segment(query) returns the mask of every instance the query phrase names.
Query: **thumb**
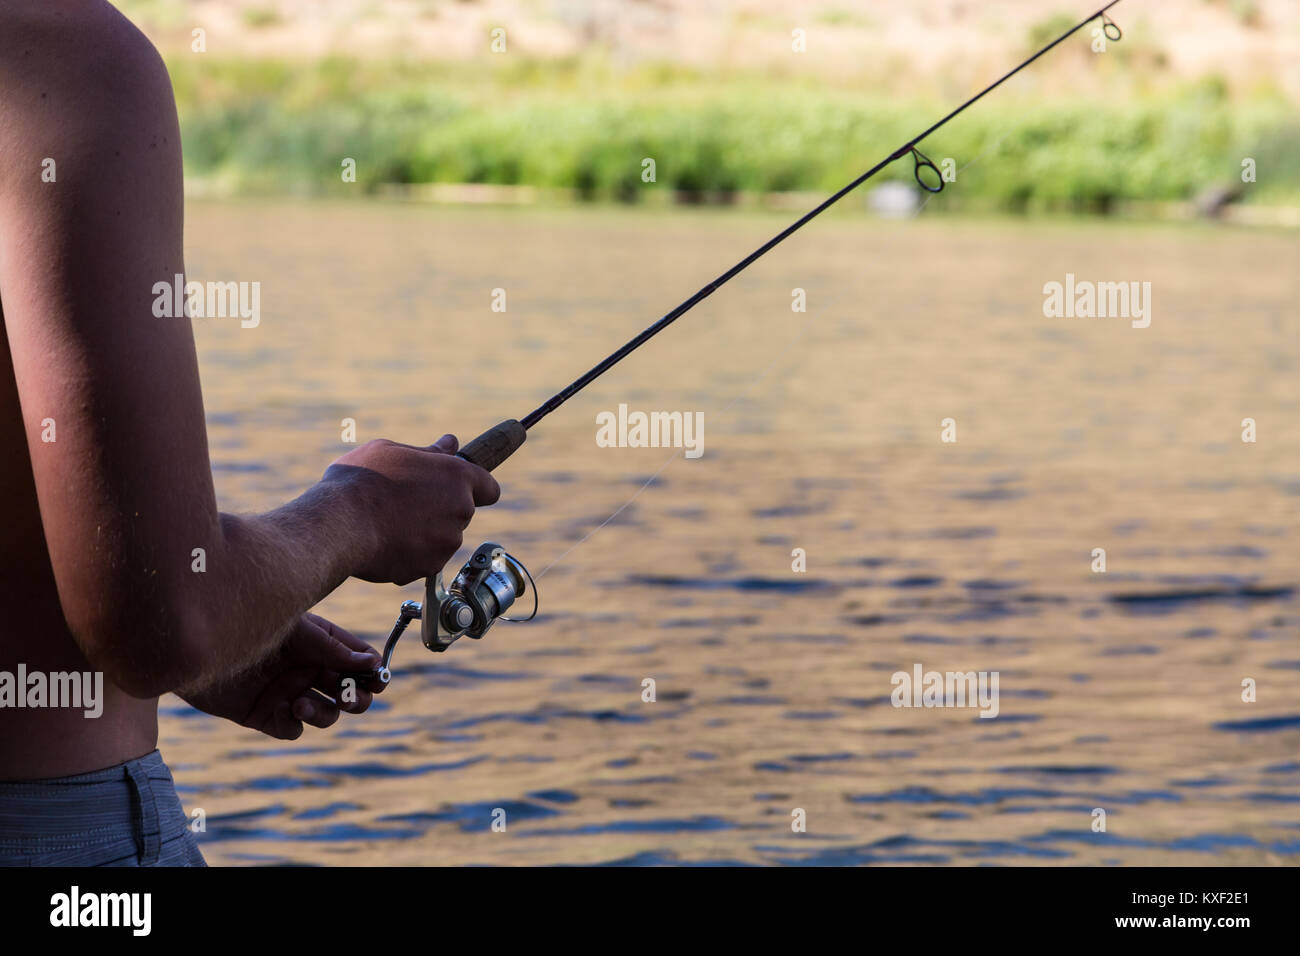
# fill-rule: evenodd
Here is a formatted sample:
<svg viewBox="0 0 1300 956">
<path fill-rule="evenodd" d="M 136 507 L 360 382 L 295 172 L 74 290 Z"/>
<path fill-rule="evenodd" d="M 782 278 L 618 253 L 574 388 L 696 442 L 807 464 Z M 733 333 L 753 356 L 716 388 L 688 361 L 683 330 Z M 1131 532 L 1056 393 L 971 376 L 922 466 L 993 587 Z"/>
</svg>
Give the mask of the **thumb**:
<svg viewBox="0 0 1300 956">
<path fill-rule="evenodd" d="M 315 646 L 318 657 L 311 662 L 313 667 L 341 672 L 365 670 L 378 665 L 381 656 L 365 642 L 327 620 L 314 615 L 303 615 L 302 625 L 310 630 L 316 639 Z"/>
<path fill-rule="evenodd" d="M 446 434 L 429 447 L 429 450 L 443 452 L 449 454 L 454 454 L 457 452 L 459 445 L 457 438 L 451 434 Z"/>
</svg>

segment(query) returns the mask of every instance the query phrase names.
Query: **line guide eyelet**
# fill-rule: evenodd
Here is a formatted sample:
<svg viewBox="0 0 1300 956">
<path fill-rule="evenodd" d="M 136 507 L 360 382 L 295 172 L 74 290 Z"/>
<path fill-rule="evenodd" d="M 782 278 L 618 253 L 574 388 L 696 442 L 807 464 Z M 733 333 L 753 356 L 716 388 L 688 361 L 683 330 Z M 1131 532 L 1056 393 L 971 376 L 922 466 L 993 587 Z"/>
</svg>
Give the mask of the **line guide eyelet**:
<svg viewBox="0 0 1300 956">
<path fill-rule="evenodd" d="M 944 177 L 932 160 L 920 151 L 913 145 L 909 148 L 915 162 L 914 177 L 920 187 L 933 194 L 941 193 L 944 188 Z M 934 171 L 937 185 L 931 187 L 922 177 L 922 168 L 928 168 Z"/>
<path fill-rule="evenodd" d="M 1103 34 L 1109 41 L 1116 42 L 1121 40 L 1123 34 L 1119 26 L 1107 15 L 1104 12 L 1101 16 Z"/>
</svg>

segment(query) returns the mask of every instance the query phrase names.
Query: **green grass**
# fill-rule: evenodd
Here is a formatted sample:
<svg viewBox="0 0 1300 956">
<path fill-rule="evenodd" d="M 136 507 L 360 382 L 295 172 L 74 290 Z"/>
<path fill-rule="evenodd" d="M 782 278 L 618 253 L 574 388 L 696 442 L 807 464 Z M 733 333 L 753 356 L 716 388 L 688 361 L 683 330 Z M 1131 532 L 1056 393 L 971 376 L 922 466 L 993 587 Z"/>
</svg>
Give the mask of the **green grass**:
<svg viewBox="0 0 1300 956">
<path fill-rule="evenodd" d="M 244 25 L 250 28 L 257 29 L 277 25 L 283 22 L 279 12 L 273 8 L 265 7 L 263 8 L 243 8 L 241 15 L 241 20 Z"/>
<path fill-rule="evenodd" d="M 744 191 L 833 190 L 943 114 L 951 104 L 869 95 L 754 77 L 707 78 L 671 67 L 650 67 L 611 79 L 599 64 L 576 61 L 544 64 L 518 59 L 495 68 L 324 60 L 309 65 L 205 58 L 182 59 L 170 65 L 180 111 L 188 175 L 222 182 L 236 191 L 326 194 L 396 183 L 460 182 L 532 185 L 574 190 L 583 198 L 635 202 L 657 189 L 705 196 Z M 1220 84 L 1209 81 L 1152 99 L 1025 101 L 1002 93 L 985 101 L 922 144 L 936 162 L 951 156 L 962 171 L 945 205 L 1017 212 L 1045 208 L 1104 213 L 1120 200 L 1188 200 L 1211 185 L 1239 183 L 1242 158 L 1258 162 L 1258 183 L 1244 187 L 1246 201 L 1300 203 L 1300 120 L 1291 106 L 1266 90 L 1245 101 L 1231 99 Z M 357 160 L 357 185 L 342 184 L 339 164 L 345 156 Z M 903 159 L 881 175 L 911 181 L 911 162 Z M 645 156 L 657 161 L 657 183 L 640 181 Z"/>
</svg>

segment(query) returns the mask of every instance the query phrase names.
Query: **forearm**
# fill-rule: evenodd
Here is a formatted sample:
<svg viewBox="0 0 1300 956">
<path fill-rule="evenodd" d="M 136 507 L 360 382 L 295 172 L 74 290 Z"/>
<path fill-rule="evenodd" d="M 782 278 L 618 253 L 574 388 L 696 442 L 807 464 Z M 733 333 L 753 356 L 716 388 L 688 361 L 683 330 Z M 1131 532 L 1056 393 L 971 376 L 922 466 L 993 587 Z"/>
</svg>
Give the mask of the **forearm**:
<svg viewBox="0 0 1300 956">
<path fill-rule="evenodd" d="M 370 548 L 373 533 L 354 495 L 337 483 L 320 482 L 298 498 L 268 513 L 252 516 L 219 515 L 220 541 L 215 554 L 207 555 L 205 571 L 196 577 L 190 603 L 200 623 L 192 629 L 197 646 L 185 689 L 206 686 L 251 667 L 276 649 L 302 615 L 352 575 Z M 204 620 L 218 626 L 203 626 Z"/>
</svg>

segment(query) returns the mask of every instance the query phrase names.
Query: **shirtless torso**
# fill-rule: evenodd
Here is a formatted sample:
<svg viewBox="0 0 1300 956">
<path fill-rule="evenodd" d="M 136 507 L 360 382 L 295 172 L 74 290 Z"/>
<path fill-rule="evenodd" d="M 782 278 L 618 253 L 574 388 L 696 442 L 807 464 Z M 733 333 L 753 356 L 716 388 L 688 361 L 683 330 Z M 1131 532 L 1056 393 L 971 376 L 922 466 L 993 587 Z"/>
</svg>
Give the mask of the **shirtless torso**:
<svg viewBox="0 0 1300 956">
<path fill-rule="evenodd" d="M 21 661 L 32 671 L 83 673 L 92 669 L 64 622 L 44 537 L 7 339 L 0 339 L 0 446 L 8 451 L 0 458 L 0 498 L 4 511 L 4 531 L 0 538 L 0 605 L 4 610 L 0 632 L 0 670 L 15 674 Z M 71 708 L 7 708 L 2 719 L 4 731 L 0 736 L 0 779 L 55 777 L 109 766 L 151 752 L 157 741 L 156 699 L 134 699 L 110 683 L 104 685 L 103 715 L 90 721 L 84 711 Z"/>
</svg>

